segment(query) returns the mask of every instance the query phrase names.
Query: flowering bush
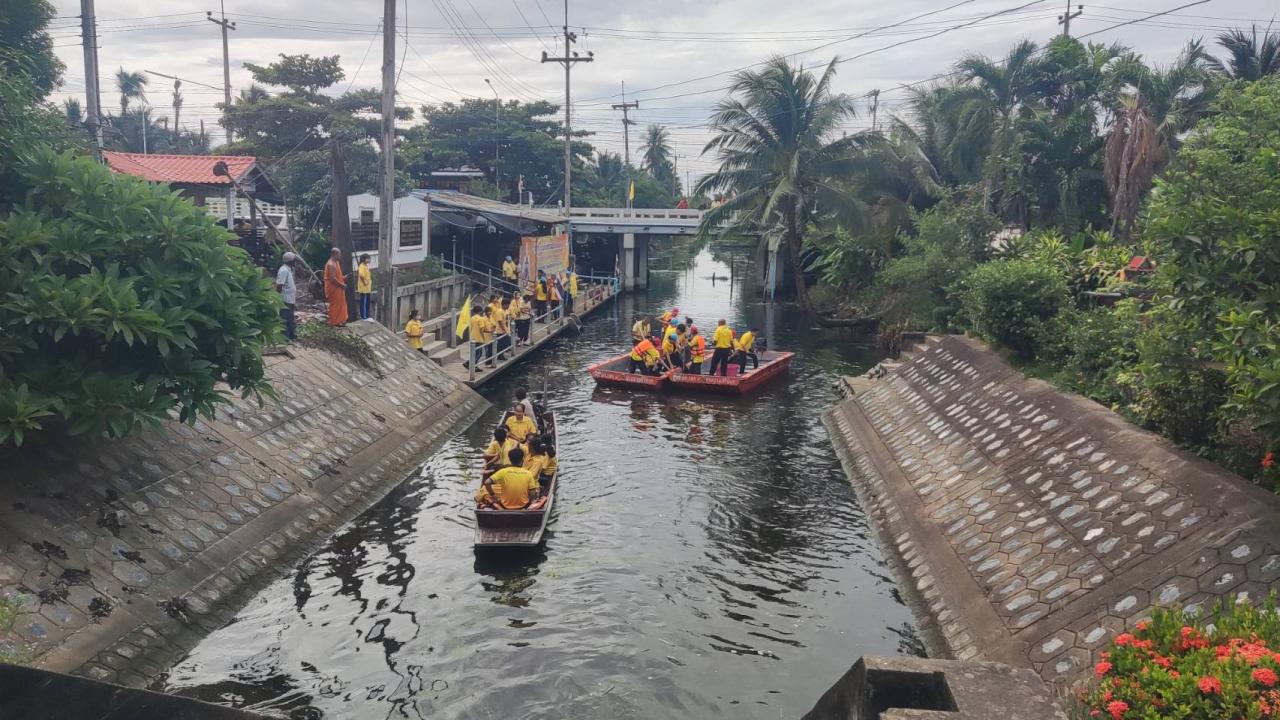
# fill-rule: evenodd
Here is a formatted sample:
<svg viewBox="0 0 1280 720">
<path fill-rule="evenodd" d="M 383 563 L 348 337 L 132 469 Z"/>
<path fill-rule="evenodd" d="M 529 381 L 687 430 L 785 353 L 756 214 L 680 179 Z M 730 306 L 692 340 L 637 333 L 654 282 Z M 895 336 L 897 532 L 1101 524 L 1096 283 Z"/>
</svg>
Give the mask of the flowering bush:
<svg viewBox="0 0 1280 720">
<path fill-rule="evenodd" d="M 1082 695 L 1089 716 L 1106 720 L 1152 720 L 1158 718 L 1184 718 L 1190 720 L 1255 720 L 1280 717 L 1280 620 L 1273 595 L 1261 606 L 1231 602 L 1215 608 L 1207 617 L 1198 617 L 1179 609 L 1157 609 L 1150 620 L 1139 623 L 1135 631 L 1118 634 L 1094 669 L 1096 687 Z"/>
</svg>

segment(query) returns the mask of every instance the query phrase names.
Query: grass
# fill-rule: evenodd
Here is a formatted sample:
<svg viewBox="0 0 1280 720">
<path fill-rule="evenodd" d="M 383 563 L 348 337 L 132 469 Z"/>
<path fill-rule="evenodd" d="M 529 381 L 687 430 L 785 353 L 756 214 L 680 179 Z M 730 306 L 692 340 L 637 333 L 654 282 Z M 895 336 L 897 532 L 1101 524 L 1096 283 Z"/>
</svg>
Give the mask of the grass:
<svg viewBox="0 0 1280 720">
<path fill-rule="evenodd" d="M 12 629 L 17 617 L 24 605 L 24 599 L 20 594 L 15 594 L 0 596 L 0 634 L 5 633 Z M 32 658 L 27 648 L 16 641 L 7 641 L 0 638 L 0 663 L 5 663 L 17 665 L 31 665 Z"/>
<path fill-rule="evenodd" d="M 371 347 L 364 339 L 341 327 L 334 327 L 322 322 L 307 322 L 299 326 L 297 332 L 297 343 L 303 346 L 324 350 L 349 360 L 362 368 L 375 372 L 379 372 L 378 360 Z"/>
</svg>

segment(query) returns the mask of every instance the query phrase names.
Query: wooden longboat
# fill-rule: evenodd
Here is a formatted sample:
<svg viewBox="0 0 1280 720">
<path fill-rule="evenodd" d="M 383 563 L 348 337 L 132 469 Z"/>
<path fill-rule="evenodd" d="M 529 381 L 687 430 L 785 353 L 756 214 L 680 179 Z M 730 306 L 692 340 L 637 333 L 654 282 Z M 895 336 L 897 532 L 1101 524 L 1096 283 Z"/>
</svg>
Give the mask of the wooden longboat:
<svg viewBox="0 0 1280 720">
<path fill-rule="evenodd" d="M 557 453 L 557 472 L 542 484 L 548 501 L 538 510 L 513 510 L 475 509 L 476 526 L 474 544 L 475 549 L 502 548 L 532 548 L 541 544 L 553 509 L 560 470 L 560 457 Z M 549 409 L 540 420 L 538 429 L 545 434 L 546 426 L 550 428 L 553 445 L 559 450 L 557 429 L 553 413 Z M 503 425 L 512 414 L 508 410 L 499 421 L 499 425 Z"/>
<path fill-rule="evenodd" d="M 762 351 L 757 353 L 760 361 L 759 367 L 750 371 L 745 375 L 736 375 L 737 363 L 732 364 L 736 374 L 726 376 L 675 372 L 670 378 L 671 387 L 683 389 L 712 392 L 745 394 L 751 392 L 773 378 L 786 372 L 794 356 L 793 352 L 771 351 Z M 704 362 L 703 366 L 704 370 L 709 369 L 709 362 Z"/>
<path fill-rule="evenodd" d="M 616 357 L 589 366 L 588 372 L 597 384 L 630 387 L 641 389 L 659 389 L 666 385 L 672 375 L 673 371 L 669 370 L 660 375 L 647 375 L 629 372 L 630 356 L 630 351 Z"/>
</svg>

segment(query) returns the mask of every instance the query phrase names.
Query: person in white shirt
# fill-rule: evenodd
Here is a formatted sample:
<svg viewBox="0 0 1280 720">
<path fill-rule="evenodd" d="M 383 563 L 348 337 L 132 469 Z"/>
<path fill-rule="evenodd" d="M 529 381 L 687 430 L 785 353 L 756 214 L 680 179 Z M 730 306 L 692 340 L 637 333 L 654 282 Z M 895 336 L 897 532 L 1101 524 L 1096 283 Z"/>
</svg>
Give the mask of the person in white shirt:
<svg viewBox="0 0 1280 720">
<path fill-rule="evenodd" d="M 297 255 L 291 251 L 283 254 L 283 261 L 277 273 L 275 282 L 277 290 L 280 294 L 285 306 L 280 312 L 285 328 L 285 335 L 291 342 L 296 336 L 296 287 L 293 269 L 297 261 Z"/>
</svg>

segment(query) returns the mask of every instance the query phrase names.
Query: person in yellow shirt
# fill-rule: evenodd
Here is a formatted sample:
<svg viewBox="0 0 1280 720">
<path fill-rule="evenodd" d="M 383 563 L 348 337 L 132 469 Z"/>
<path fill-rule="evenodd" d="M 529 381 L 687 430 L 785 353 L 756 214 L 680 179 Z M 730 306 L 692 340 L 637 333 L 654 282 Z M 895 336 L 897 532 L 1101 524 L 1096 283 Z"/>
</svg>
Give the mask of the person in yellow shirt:
<svg viewBox="0 0 1280 720">
<path fill-rule="evenodd" d="M 728 376 L 728 365 L 733 351 L 734 335 L 733 330 L 728 327 L 725 319 L 720 319 L 712 339 L 713 353 L 708 375 L 716 375 L 718 369 L 721 376 Z"/>
<path fill-rule="evenodd" d="M 367 320 L 370 315 L 370 303 L 372 292 L 372 276 L 368 265 L 369 257 L 366 253 L 359 257 L 357 272 L 357 286 L 356 291 L 358 298 L 359 312 L 361 320 Z"/>
<path fill-rule="evenodd" d="M 548 440 L 544 440 L 545 449 L 547 461 L 543 470 L 543 476 L 548 479 L 552 479 L 558 470 L 558 463 L 556 457 L 556 447 Z"/>
<path fill-rule="evenodd" d="M 524 453 L 520 447 L 514 447 L 507 454 L 512 465 L 496 469 L 490 474 L 484 477 L 481 488 L 476 492 L 475 499 L 478 507 L 492 509 L 524 509 L 540 497 L 541 487 L 537 477 L 523 467 Z"/>
<path fill-rule="evenodd" d="M 534 296 L 534 312 L 535 318 L 544 315 L 547 311 L 547 305 L 549 296 L 548 281 L 544 270 L 539 270 L 535 285 Z"/>
<path fill-rule="evenodd" d="M 518 279 L 516 263 L 513 260 L 511 255 L 507 255 L 502 263 L 501 270 L 503 279 L 510 283 L 516 283 Z"/>
<path fill-rule="evenodd" d="M 500 426 L 494 429 L 494 438 L 484 450 L 483 455 L 486 469 L 510 466 L 509 454 L 510 450 L 519 447 L 519 443 L 509 437 L 505 427 Z"/>
<path fill-rule="evenodd" d="M 649 375 L 658 375 L 657 366 L 660 360 L 660 354 L 650 338 L 644 338 L 635 345 L 630 355 L 629 373 L 638 373 Z"/>
<path fill-rule="evenodd" d="M 533 473 L 534 477 L 541 480 L 546 471 L 549 459 L 545 449 L 545 443 L 539 435 L 530 435 L 523 448 L 524 454 L 523 468 Z"/>
<path fill-rule="evenodd" d="M 494 365 L 492 350 L 492 346 L 488 344 L 492 338 L 492 326 L 488 316 L 488 308 L 480 305 L 475 305 L 472 309 L 470 329 L 470 340 L 474 346 L 474 355 L 471 361 L 478 364 L 482 358 L 488 358 L 490 368 Z"/>
<path fill-rule="evenodd" d="M 420 311 L 416 309 L 411 311 L 409 319 L 404 330 L 406 336 L 410 347 L 423 353 L 424 344 L 423 339 L 424 331 L 423 326 L 420 320 Z"/>
<path fill-rule="evenodd" d="M 536 433 L 536 425 L 534 421 L 526 415 L 524 406 L 520 404 L 516 404 L 513 408 L 513 414 L 507 418 L 504 424 L 508 432 L 509 437 L 513 439 L 517 442 L 523 443 L 531 434 Z"/>
<path fill-rule="evenodd" d="M 566 314 L 571 315 L 574 313 L 574 303 L 578 293 L 578 279 L 575 271 L 570 267 L 566 273 L 565 292 L 564 302 Z"/>
<path fill-rule="evenodd" d="M 685 372 L 693 374 L 701 374 L 702 366 L 706 356 L 706 341 L 704 337 L 699 334 L 695 326 L 689 330 L 690 336 L 689 344 L 690 348 L 690 362 Z"/>
<path fill-rule="evenodd" d="M 632 337 L 633 343 L 638 343 L 643 340 L 648 339 L 652 336 L 651 323 L 651 319 L 646 316 L 642 316 L 632 325 Z"/>
<path fill-rule="evenodd" d="M 735 348 L 737 352 L 736 358 L 739 364 L 739 375 L 745 374 L 748 360 L 751 360 L 753 364 L 753 369 L 758 369 L 759 365 L 758 357 L 754 350 L 754 345 L 757 329 L 753 326 L 749 331 L 745 332 L 735 343 Z"/>
<path fill-rule="evenodd" d="M 683 359 L 682 352 L 679 346 L 679 337 L 683 334 L 684 330 L 683 325 L 679 325 L 671 327 L 662 342 L 662 357 L 664 362 L 668 368 L 683 368 Z"/>
<path fill-rule="evenodd" d="M 510 302 L 495 297 L 495 303 L 490 306 L 490 320 L 493 325 L 493 332 L 497 340 L 495 347 L 495 352 L 500 355 L 511 346 L 511 338 L 507 306 Z"/>
</svg>

